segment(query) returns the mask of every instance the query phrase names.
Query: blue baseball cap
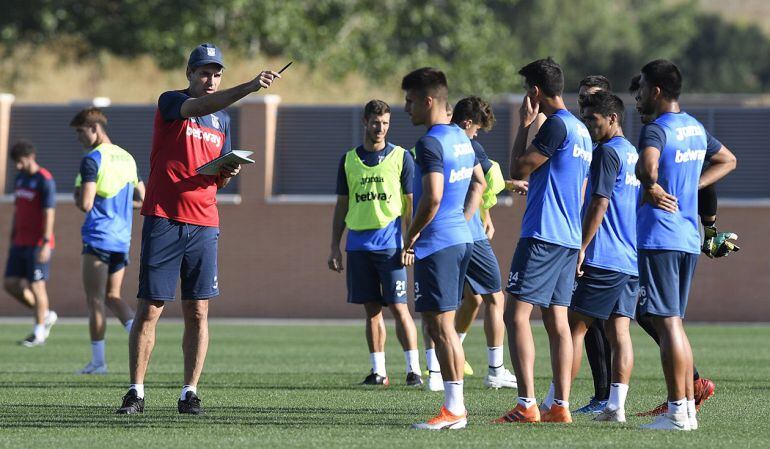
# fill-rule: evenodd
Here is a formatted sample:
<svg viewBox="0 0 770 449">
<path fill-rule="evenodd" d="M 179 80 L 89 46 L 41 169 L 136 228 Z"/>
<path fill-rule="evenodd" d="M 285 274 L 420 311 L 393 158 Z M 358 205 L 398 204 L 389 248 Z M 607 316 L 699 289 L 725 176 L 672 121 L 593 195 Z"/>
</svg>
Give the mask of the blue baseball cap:
<svg viewBox="0 0 770 449">
<path fill-rule="evenodd" d="M 203 43 L 194 49 L 191 53 L 188 60 L 188 66 L 193 69 L 207 64 L 217 64 L 224 68 L 222 53 L 220 49 L 214 45 L 209 43 Z"/>
</svg>

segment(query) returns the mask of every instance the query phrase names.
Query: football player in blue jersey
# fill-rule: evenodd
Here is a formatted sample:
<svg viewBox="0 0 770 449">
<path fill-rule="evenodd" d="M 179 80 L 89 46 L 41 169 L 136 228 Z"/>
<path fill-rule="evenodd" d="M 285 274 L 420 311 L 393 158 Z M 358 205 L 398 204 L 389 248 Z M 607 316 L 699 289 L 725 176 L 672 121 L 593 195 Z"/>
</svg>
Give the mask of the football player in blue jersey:
<svg viewBox="0 0 770 449">
<path fill-rule="evenodd" d="M 522 183 L 528 177 L 527 206 L 523 218 L 521 236 L 512 260 L 506 291 L 510 294 L 504 317 L 508 333 L 510 350 L 517 379 L 519 396 L 516 406 L 496 422 L 571 422 L 568 399 L 570 390 L 573 351 L 567 312 L 571 299 L 578 253 L 581 246 L 581 226 L 580 213 L 584 183 L 591 159 L 592 145 L 590 135 L 584 124 L 567 110 L 562 97 L 564 78 L 560 65 L 550 58 L 533 61 L 518 72 L 524 77 L 527 92 L 522 102 L 519 129 L 511 152 L 510 177 Z M 553 404 L 547 404 L 542 417 L 536 403 L 534 379 L 535 346 L 530 325 L 531 314 L 535 306 L 540 307 L 549 339 L 555 392 Z M 540 110 L 548 117 L 531 144 L 526 145 L 528 130 Z"/>
<path fill-rule="evenodd" d="M 635 147 L 624 137 L 622 129 L 624 106 L 622 100 L 608 91 L 600 91 L 581 99 L 581 115 L 595 143 L 583 211 L 582 243 L 577 266 L 578 277 L 570 308 L 569 318 L 574 348 L 572 378 L 576 377 L 580 368 L 584 336 L 594 320 L 602 320 L 607 331 L 612 352 L 612 380 L 607 405 L 595 418 L 600 421 L 625 422 L 625 403 L 633 362 L 633 352 L 629 328 L 631 319 L 635 314 L 638 285 L 638 275 L 636 245 L 636 207 L 639 183 L 634 173 L 638 155 Z"/>
<path fill-rule="evenodd" d="M 405 110 L 410 116 L 412 124 L 426 126 L 427 132 L 415 145 L 416 160 L 414 189 L 415 213 L 405 239 L 404 254 L 414 254 L 415 310 L 421 312 L 432 340 L 436 343 L 436 351 L 444 384 L 444 403 L 438 416 L 412 426 L 419 429 L 459 429 L 467 426 L 467 415 L 463 394 L 463 381 L 464 353 L 454 326 L 455 312 L 460 302 L 466 271 L 472 252 L 473 238 L 466 222 L 475 212 L 486 184 L 480 165 L 476 158 L 470 141 L 461 128 L 449 122 L 446 107 L 448 96 L 447 80 L 443 72 L 433 68 L 420 68 L 403 77 L 401 88 L 405 91 Z"/>
<path fill-rule="evenodd" d="M 701 245 L 698 229 L 697 206 L 698 189 L 712 184 L 736 168 L 736 158 L 724 145 L 707 133 L 703 125 L 690 115 L 681 111 L 678 100 L 681 92 L 682 76 L 676 65 L 666 60 L 654 60 L 641 68 L 637 108 L 641 113 L 655 118 L 642 128 L 639 141 L 640 158 L 635 171 L 643 189 L 637 213 L 637 241 L 640 282 L 639 315 L 651 315 L 652 323 L 660 337 L 661 356 L 668 395 L 667 413 L 658 416 L 654 422 L 643 427 L 658 430 L 689 430 L 697 428 L 694 392 L 692 351 L 682 321 L 685 315 L 691 282 Z M 705 159 L 711 162 L 707 169 L 702 170 Z"/>
</svg>

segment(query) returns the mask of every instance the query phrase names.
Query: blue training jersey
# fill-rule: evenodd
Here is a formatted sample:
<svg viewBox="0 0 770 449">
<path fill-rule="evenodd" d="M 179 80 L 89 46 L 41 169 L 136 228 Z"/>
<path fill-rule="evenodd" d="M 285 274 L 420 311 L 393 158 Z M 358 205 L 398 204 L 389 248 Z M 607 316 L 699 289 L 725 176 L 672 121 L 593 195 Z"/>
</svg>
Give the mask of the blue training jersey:
<svg viewBox="0 0 770 449">
<path fill-rule="evenodd" d="M 591 162 L 592 146 L 590 135 L 585 125 L 567 110 L 560 110 L 547 118 L 531 144 L 550 159 L 531 173 L 521 234 L 522 238 L 534 238 L 550 243 L 576 249 L 580 249 L 582 229 L 581 222 L 582 188 Z"/>
<path fill-rule="evenodd" d="M 468 223 L 472 235 L 473 241 L 487 240 L 487 238 L 482 220 L 480 214 L 480 206 L 471 218 Z M 475 155 L 485 175 L 492 168 L 492 163 L 485 151 L 483 147 L 476 139 L 471 141 Z"/>
<path fill-rule="evenodd" d="M 472 236 L 463 212 L 465 200 L 476 160 L 470 140 L 461 128 L 453 124 L 439 124 L 432 127 L 417 143 L 415 147 L 416 160 L 414 184 L 414 196 L 415 212 L 423 193 L 422 178 L 429 173 L 434 172 L 442 173 L 444 178 L 443 194 L 438 211 L 431 222 L 423 229 L 415 245 L 415 254 L 418 259 L 424 258 L 442 249 L 459 244 L 473 242 Z"/>
<path fill-rule="evenodd" d="M 656 120 L 642 128 L 638 149 L 642 151 L 648 147 L 658 148 L 661 152 L 658 170 L 658 184 L 668 193 L 677 197 L 679 210 L 673 214 L 646 203 L 640 203 L 637 210 L 637 239 L 639 249 L 654 250 L 672 250 L 696 254 L 700 253 L 700 239 L 698 228 L 697 191 L 703 163 L 719 150 L 722 144 L 707 133 L 702 124 L 687 113 L 663 113 Z"/>
<path fill-rule="evenodd" d="M 138 181 L 137 169 L 133 157 L 117 145 L 103 144 L 92 150 L 83 157 L 76 185 L 88 182 L 96 182 L 96 193 L 92 209 L 86 215 L 81 231 L 83 242 L 101 250 L 116 252 L 129 252 L 133 217 L 133 198 L 134 188 Z"/>
<path fill-rule="evenodd" d="M 583 210 L 584 216 L 591 197 L 596 196 L 608 198 L 609 204 L 603 220 L 593 239 L 586 249 L 585 264 L 591 266 L 632 275 L 638 276 L 636 241 L 636 207 L 640 184 L 635 175 L 635 167 L 639 156 L 636 149 L 628 140 L 621 136 L 617 136 L 599 145 L 594 151 Z"/>
</svg>

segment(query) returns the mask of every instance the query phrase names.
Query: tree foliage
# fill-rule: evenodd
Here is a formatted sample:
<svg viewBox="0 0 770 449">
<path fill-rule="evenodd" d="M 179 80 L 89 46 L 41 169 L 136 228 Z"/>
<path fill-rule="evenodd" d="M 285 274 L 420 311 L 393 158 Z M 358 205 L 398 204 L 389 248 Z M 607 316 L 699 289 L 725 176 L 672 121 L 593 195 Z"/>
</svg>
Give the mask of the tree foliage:
<svg viewBox="0 0 770 449">
<path fill-rule="evenodd" d="M 434 65 L 447 71 L 454 92 L 486 95 L 521 90 L 517 69 L 530 60 L 551 55 L 564 66 L 568 86 L 575 86 L 584 74 L 602 73 L 617 81 L 629 79 L 646 60 L 662 57 L 678 62 L 685 73 L 688 91 L 757 92 L 770 88 L 770 40 L 757 27 L 736 25 L 700 12 L 694 0 L 679 2 L 659 0 L 570 0 L 489 0 L 481 3 L 462 0 L 390 0 L 386 2 L 369 0 L 220 0 L 216 2 L 191 2 L 184 0 L 26 0 L 5 9 L 0 19 L 0 43 L 9 54 L 18 44 L 43 45 L 67 37 L 79 58 L 97 57 L 102 51 L 129 57 L 151 54 L 163 68 L 182 65 L 193 45 L 210 41 L 244 57 L 260 54 L 271 56 L 283 55 L 329 71 L 333 75 L 358 73 L 375 82 L 385 81 L 420 66 Z"/>
</svg>

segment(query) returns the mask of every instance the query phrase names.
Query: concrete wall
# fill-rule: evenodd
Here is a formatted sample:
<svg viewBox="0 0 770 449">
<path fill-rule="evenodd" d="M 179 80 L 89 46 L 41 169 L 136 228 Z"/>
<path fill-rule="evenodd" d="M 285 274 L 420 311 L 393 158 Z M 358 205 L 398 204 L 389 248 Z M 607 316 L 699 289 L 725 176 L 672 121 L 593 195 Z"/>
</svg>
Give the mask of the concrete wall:
<svg viewBox="0 0 770 449">
<path fill-rule="evenodd" d="M 272 172 L 275 146 L 274 135 L 278 98 L 263 97 L 256 101 L 241 104 L 241 146 L 259 149 L 256 165 L 244 167 L 240 180 L 241 203 L 220 205 L 221 231 L 219 257 L 221 297 L 211 303 L 211 316 L 226 317 L 351 318 L 361 316 L 360 307 L 346 305 L 344 275 L 328 271 L 327 264 L 332 206 L 329 202 L 298 203 L 274 197 L 272 193 Z M 770 247 L 767 234 L 770 229 L 770 207 L 726 207 L 719 209 L 718 226 L 740 234 L 741 252 L 726 259 L 712 260 L 702 257 L 699 262 L 690 302 L 688 319 L 700 321 L 770 321 L 770 279 L 768 275 Z M 53 257 L 49 287 L 52 307 L 63 316 L 85 316 L 86 310 L 80 279 L 80 226 L 83 216 L 71 203 L 61 203 L 57 209 L 56 233 L 58 245 Z M 493 244 L 505 278 L 518 235 L 523 208 L 523 199 L 510 206 L 501 205 L 492 210 L 497 232 Z M 124 298 L 135 298 L 137 287 L 141 218 L 137 216 L 134 223 L 134 241 L 131 252 L 132 264 L 128 267 L 123 289 Z M 10 220 L 13 204 L 2 203 L 0 210 L 0 254 L 7 255 Z M 0 293 L 0 315 L 24 315 L 29 313 L 6 295 Z M 178 303 L 168 307 L 168 315 L 179 315 Z"/>
</svg>

